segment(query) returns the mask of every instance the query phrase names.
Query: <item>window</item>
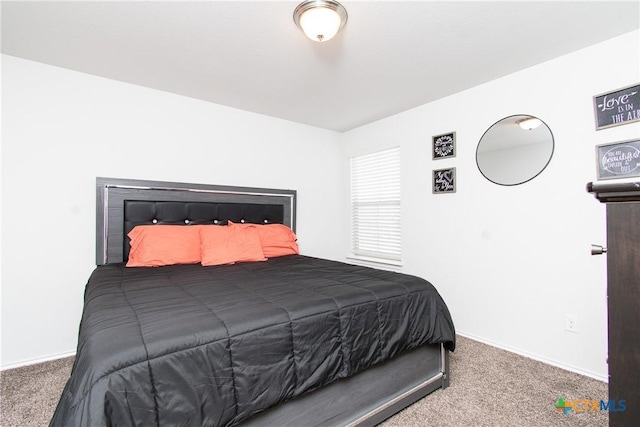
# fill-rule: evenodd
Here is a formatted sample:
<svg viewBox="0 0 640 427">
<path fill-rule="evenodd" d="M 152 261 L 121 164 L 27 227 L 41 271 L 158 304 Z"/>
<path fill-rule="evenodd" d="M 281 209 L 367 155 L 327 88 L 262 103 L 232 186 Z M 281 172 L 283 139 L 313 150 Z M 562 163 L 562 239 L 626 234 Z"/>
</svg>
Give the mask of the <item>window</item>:
<svg viewBox="0 0 640 427">
<path fill-rule="evenodd" d="M 401 148 L 397 147 L 368 155 L 351 158 L 351 211 L 352 251 L 355 256 L 359 257 L 400 262 L 401 250 L 400 150 Z"/>
</svg>

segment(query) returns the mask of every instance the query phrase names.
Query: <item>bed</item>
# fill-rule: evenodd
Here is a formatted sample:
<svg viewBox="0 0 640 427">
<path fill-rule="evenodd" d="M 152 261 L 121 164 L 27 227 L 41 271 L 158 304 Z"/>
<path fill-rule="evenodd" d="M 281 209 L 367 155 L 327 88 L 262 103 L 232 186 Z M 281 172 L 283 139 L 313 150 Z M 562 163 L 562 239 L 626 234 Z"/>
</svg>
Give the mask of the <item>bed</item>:
<svg viewBox="0 0 640 427">
<path fill-rule="evenodd" d="M 147 228 L 155 232 L 162 226 L 180 226 L 179 231 L 205 230 L 210 232 L 251 230 L 251 236 L 275 226 L 296 232 L 296 191 L 104 178 L 96 178 L 96 267 L 87 284 L 75 362 L 50 426 L 111 425 L 255 426 L 374 425 L 433 391 L 449 385 L 449 352 L 455 350 L 455 330 L 446 304 L 430 282 L 414 276 L 291 253 L 267 256 L 269 248 L 263 247 L 265 258 L 230 264 L 205 265 L 204 242 L 202 248 L 202 263 L 141 267 L 128 266 L 137 254 L 135 231 Z"/>
</svg>

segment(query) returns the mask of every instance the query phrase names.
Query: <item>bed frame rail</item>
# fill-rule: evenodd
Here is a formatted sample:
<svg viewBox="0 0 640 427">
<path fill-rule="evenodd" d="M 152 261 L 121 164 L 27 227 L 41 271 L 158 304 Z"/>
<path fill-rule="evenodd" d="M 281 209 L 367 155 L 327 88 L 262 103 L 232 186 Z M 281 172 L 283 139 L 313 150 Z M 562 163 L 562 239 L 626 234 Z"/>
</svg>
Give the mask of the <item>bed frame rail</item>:
<svg viewBox="0 0 640 427">
<path fill-rule="evenodd" d="M 391 360 L 368 369 L 352 377 L 334 383 L 258 414 L 246 421 L 242 426 L 255 427 L 276 425 L 284 427 L 313 426 L 335 426 L 362 427 L 375 426 L 389 417 L 438 389 L 449 387 L 449 352 L 442 344 L 424 345 L 424 346 L 403 354 Z"/>
</svg>

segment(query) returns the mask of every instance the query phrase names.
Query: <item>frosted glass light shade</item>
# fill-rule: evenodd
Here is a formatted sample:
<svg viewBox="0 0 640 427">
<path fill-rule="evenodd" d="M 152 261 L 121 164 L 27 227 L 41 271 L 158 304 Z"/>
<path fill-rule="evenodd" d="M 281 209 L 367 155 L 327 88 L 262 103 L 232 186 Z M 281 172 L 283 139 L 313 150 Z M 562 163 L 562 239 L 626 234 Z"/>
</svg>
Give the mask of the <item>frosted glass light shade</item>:
<svg viewBox="0 0 640 427">
<path fill-rule="evenodd" d="M 308 0 L 298 5 L 294 12 L 294 20 L 297 26 L 302 29 L 306 36 L 312 40 L 319 42 L 324 42 L 333 38 L 346 22 L 347 18 L 346 10 L 338 2 L 330 0 Z"/>
<path fill-rule="evenodd" d="M 336 12 L 330 9 L 319 7 L 317 8 L 310 9 L 303 13 L 300 19 L 300 25 L 305 33 L 310 39 L 321 42 L 326 41 L 334 37 L 337 33 L 340 27 L 340 18 Z"/>
<path fill-rule="evenodd" d="M 541 120 L 537 119 L 538 118 L 531 117 L 517 122 L 520 127 L 524 130 L 532 130 L 538 127 L 542 124 Z"/>
</svg>

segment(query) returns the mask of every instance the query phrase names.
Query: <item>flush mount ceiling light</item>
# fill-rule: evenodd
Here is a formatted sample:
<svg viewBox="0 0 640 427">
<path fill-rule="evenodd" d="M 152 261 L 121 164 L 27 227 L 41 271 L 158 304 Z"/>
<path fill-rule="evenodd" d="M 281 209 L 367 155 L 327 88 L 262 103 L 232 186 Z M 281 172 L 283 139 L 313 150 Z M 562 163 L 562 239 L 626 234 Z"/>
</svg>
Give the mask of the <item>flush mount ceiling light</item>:
<svg viewBox="0 0 640 427">
<path fill-rule="evenodd" d="M 524 130 L 532 130 L 538 127 L 543 123 L 540 119 L 534 117 L 530 117 L 528 118 L 522 119 L 515 122 Z"/>
<path fill-rule="evenodd" d="M 324 42 L 329 40 L 334 37 L 337 33 L 345 24 L 347 20 L 347 14 L 346 10 L 341 4 L 336 1 L 330 0 L 308 0 L 299 4 L 294 11 L 293 18 L 295 23 L 305 34 L 309 39 L 319 42 Z"/>
</svg>

